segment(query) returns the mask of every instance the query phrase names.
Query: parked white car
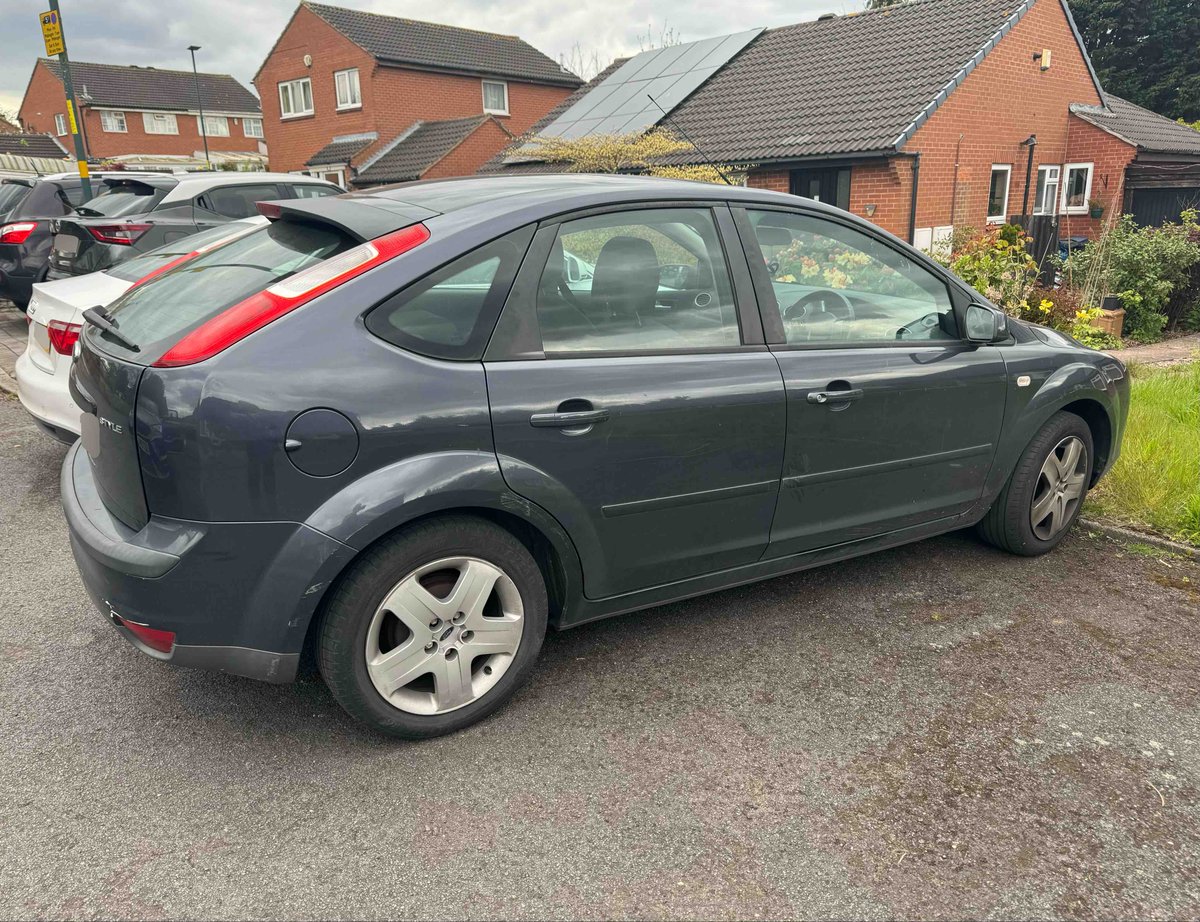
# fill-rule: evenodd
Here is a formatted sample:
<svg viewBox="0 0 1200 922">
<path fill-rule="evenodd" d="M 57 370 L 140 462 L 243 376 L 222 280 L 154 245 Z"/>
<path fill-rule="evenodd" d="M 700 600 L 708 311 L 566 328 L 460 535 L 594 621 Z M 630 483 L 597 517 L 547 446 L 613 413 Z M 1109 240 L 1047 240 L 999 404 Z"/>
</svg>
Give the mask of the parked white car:
<svg viewBox="0 0 1200 922">
<path fill-rule="evenodd" d="M 79 434 L 80 410 L 69 393 L 68 380 L 73 350 L 81 329 L 83 311 L 93 307 L 105 307 L 133 286 L 165 271 L 193 256 L 211 249 L 267 223 L 266 217 L 256 216 L 217 226 L 177 240 L 104 271 L 35 284 L 27 312 L 29 331 L 26 350 L 18 359 L 15 368 L 19 397 L 24 407 L 44 431 L 67 443 L 74 442 Z"/>
</svg>

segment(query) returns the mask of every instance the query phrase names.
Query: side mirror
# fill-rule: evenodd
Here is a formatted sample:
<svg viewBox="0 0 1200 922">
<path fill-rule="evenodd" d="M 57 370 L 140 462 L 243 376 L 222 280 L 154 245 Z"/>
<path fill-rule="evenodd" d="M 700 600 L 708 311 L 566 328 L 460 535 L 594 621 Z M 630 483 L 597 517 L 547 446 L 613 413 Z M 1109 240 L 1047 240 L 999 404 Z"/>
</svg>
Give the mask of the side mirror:
<svg viewBox="0 0 1200 922">
<path fill-rule="evenodd" d="M 965 325 L 966 339 L 970 342 L 978 344 L 988 344 L 1007 340 L 1008 334 L 1007 315 L 992 308 L 979 304 L 970 304 L 965 310 Z"/>
</svg>

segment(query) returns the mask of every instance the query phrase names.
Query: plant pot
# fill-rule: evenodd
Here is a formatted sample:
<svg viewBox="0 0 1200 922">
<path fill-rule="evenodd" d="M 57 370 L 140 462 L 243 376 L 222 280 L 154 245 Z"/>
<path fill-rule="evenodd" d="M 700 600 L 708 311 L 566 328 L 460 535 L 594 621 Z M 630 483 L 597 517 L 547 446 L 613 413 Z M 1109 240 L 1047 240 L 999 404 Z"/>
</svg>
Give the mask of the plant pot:
<svg viewBox="0 0 1200 922">
<path fill-rule="evenodd" d="M 1093 207 L 1089 209 L 1089 213 L 1090 217 L 1094 219 L 1098 219 L 1103 216 L 1104 210 L 1102 207 Z"/>
<path fill-rule="evenodd" d="M 1115 337 L 1120 338 L 1126 311 L 1122 307 L 1115 310 L 1102 309 L 1101 316 L 1091 322 L 1094 327 Z"/>
</svg>

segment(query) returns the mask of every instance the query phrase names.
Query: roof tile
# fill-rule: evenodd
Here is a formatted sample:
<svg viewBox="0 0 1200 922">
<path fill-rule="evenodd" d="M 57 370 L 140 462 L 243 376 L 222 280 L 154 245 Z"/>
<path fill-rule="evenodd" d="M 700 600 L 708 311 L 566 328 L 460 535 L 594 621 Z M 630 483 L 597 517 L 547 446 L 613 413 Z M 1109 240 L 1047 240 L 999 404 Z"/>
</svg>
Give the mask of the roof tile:
<svg viewBox="0 0 1200 922">
<path fill-rule="evenodd" d="M 1188 154 L 1200 155 L 1200 132 L 1109 93 L 1107 97 L 1108 108 L 1078 105 L 1071 106 L 1071 112 L 1089 123 L 1109 131 L 1143 150 L 1154 153 Z"/>
<path fill-rule="evenodd" d="M 354 185 L 372 185 L 417 180 L 432 166 L 439 161 L 492 116 L 481 115 L 465 118 L 439 121 L 419 122 L 398 136 L 397 140 L 356 176 Z"/>
<path fill-rule="evenodd" d="M 71 75 L 75 91 L 83 102 L 96 106 L 171 110 L 195 110 L 197 101 L 195 77 L 192 72 L 145 67 L 89 63 L 71 61 Z M 259 99 L 230 75 L 199 73 L 201 96 L 204 107 L 215 112 L 261 112 Z M 40 58 L 41 62 L 61 81 L 63 72 L 59 60 Z"/>
</svg>

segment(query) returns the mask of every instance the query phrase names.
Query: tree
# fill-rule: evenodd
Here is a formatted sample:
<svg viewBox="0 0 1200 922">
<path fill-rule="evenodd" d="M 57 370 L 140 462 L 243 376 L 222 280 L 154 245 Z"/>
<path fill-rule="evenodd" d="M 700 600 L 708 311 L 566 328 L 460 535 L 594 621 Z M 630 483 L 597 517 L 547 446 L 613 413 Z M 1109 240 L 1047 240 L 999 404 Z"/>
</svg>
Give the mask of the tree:
<svg viewBox="0 0 1200 922">
<path fill-rule="evenodd" d="M 543 136 L 530 137 L 521 153 L 533 159 L 565 166 L 565 172 L 596 173 L 633 173 L 714 183 L 724 183 L 723 174 L 733 182 L 737 182 L 736 170 L 727 166 L 699 165 L 673 165 L 662 162 L 678 154 L 696 153 L 696 147 L 667 129 L 658 127 L 648 132 L 619 135 L 593 135 L 572 139 Z"/>
<path fill-rule="evenodd" d="M 1193 121 L 1200 118 L 1200 4 L 1195 0 L 1074 0 L 1071 8 L 1101 81 L 1107 91 L 1169 117 Z"/>
</svg>

